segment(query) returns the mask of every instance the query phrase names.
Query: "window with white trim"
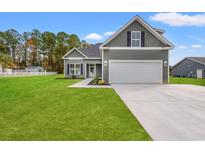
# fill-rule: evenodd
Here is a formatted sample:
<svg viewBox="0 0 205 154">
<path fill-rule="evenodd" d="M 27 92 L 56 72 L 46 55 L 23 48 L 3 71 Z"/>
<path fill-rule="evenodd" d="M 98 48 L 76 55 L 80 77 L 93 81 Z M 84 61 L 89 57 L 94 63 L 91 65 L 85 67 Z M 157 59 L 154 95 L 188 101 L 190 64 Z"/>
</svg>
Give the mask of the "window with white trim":
<svg viewBox="0 0 205 154">
<path fill-rule="evenodd" d="M 69 74 L 72 75 L 81 75 L 81 64 L 69 64 Z"/>
<path fill-rule="evenodd" d="M 139 31 L 132 31 L 131 34 L 131 46 L 134 47 L 141 47 L 141 32 Z"/>
</svg>

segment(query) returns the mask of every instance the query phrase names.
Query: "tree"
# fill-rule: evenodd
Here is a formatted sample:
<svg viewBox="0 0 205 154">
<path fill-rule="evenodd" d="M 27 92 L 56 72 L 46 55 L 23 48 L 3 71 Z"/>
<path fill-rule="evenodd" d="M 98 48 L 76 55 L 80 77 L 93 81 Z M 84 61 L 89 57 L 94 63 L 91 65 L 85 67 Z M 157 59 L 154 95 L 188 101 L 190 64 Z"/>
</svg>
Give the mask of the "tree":
<svg viewBox="0 0 205 154">
<path fill-rule="evenodd" d="M 25 31 L 22 35 L 22 48 L 24 52 L 24 66 L 27 67 L 27 58 L 28 54 L 27 51 L 28 53 L 28 48 L 29 44 L 28 44 L 30 37 L 30 33 L 26 32 Z"/>
<path fill-rule="evenodd" d="M 12 58 L 10 57 L 11 56 L 5 53 L 0 53 L 0 64 L 2 64 L 3 68 L 12 68 L 13 67 Z"/>
<path fill-rule="evenodd" d="M 80 44 L 80 40 L 76 34 L 71 34 L 68 41 L 69 45 L 69 47 L 70 49 L 74 47 L 78 48 L 79 46 L 80 48 L 81 42 Z"/>
<path fill-rule="evenodd" d="M 88 43 L 84 40 L 82 40 L 80 44 L 81 44 L 81 48 L 86 48 L 91 47 L 91 44 Z"/>
<path fill-rule="evenodd" d="M 35 65 L 41 65 L 41 52 L 42 40 L 42 36 L 41 32 L 37 29 L 35 29 L 31 32 L 30 36 L 31 34 L 31 39 L 30 41 L 32 49 L 32 54 L 31 52 L 32 57 L 31 55 L 32 60 L 32 64 Z"/>
<path fill-rule="evenodd" d="M 56 43 L 55 38 L 56 37 L 54 33 L 48 32 L 44 32 L 42 35 L 42 39 L 43 45 L 42 45 L 44 50 L 46 51 L 48 58 L 48 65 L 50 66 L 49 70 L 50 68 L 53 72 L 54 68 L 53 57 L 53 53 L 55 46 Z"/>
<path fill-rule="evenodd" d="M 19 66 L 17 67 L 23 66 L 25 67 L 29 65 L 40 65 L 44 67 L 45 69 L 53 71 L 62 72 L 63 68 L 63 60 L 61 59 L 63 55 L 67 53 L 70 49 L 74 47 L 81 48 L 86 48 L 91 46 L 90 44 L 85 41 L 80 41 L 79 37 L 75 34 L 70 35 L 64 32 L 60 32 L 56 34 L 48 31 L 42 33 L 37 29 L 35 29 L 30 32 L 25 32 L 21 34 L 17 32 L 17 31 L 13 29 L 10 29 L 4 32 L 0 32 L 0 47 L 1 61 L 4 61 L 3 63 L 5 63 L 6 62 L 2 59 L 8 60 L 8 64 L 12 58 L 13 65 L 9 65 L 12 66 Z"/>
<path fill-rule="evenodd" d="M 17 33 L 19 32 L 13 29 L 9 29 L 9 30 L 0 33 L 1 42 L 5 45 L 11 55 L 13 63 L 15 62 L 15 54 L 17 49 L 20 45 L 20 41 L 21 37 L 20 38 L 20 33 Z"/>
<path fill-rule="evenodd" d="M 55 57 L 55 71 L 62 73 L 63 69 L 63 64 L 62 59 L 61 59 L 64 54 L 68 51 L 69 45 L 69 35 L 67 33 L 63 32 L 59 32 L 58 34 L 57 32 L 56 39 L 56 43 L 54 55 Z"/>
</svg>

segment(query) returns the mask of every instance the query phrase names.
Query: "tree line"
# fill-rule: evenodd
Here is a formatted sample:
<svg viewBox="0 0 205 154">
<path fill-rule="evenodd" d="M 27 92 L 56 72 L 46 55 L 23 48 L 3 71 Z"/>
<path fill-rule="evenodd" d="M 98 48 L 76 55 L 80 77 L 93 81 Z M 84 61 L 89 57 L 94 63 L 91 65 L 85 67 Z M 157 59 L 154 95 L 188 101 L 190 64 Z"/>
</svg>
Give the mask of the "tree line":
<svg viewBox="0 0 205 154">
<path fill-rule="evenodd" d="M 0 62 L 5 68 L 22 69 L 28 66 L 43 66 L 46 70 L 50 71 L 63 72 L 63 63 L 62 56 L 67 53 L 70 49 L 74 47 L 81 48 L 86 48 L 91 45 L 82 39 L 82 42 L 76 34 L 68 34 L 64 32 L 53 33 L 48 31 L 44 32 L 41 32 L 37 29 L 35 29 L 30 32 L 26 32 L 20 33 L 14 29 L 10 29 L 0 33 Z"/>
</svg>

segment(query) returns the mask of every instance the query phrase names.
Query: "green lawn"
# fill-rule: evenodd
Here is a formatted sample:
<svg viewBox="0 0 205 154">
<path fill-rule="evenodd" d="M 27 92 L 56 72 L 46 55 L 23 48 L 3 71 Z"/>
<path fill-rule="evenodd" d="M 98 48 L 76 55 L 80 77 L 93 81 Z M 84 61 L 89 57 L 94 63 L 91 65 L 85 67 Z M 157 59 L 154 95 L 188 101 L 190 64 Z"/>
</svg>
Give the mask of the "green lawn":
<svg viewBox="0 0 205 154">
<path fill-rule="evenodd" d="M 175 77 L 170 77 L 170 83 L 173 84 L 189 84 L 198 85 L 205 86 L 205 79 L 199 79 L 189 78 Z"/>
<path fill-rule="evenodd" d="M 68 86 L 78 81 L 79 80 L 70 80 L 54 79 L 61 76 L 42 76 L 40 77 L 27 77 L 5 78 L 0 78 L 0 140 L 151 140 L 150 136 L 145 131 L 139 123 L 127 108 L 113 89 L 82 89 L 68 88 Z"/>
</svg>

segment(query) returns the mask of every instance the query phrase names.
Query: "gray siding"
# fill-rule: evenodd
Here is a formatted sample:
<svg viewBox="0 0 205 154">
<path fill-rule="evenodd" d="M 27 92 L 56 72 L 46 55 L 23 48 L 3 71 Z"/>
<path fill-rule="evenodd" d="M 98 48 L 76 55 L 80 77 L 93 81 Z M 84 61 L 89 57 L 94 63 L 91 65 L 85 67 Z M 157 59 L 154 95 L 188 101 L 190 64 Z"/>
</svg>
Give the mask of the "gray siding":
<svg viewBox="0 0 205 154">
<path fill-rule="evenodd" d="M 98 77 L 102 77 L 102 64 L 97 64 L 96 67 L 96 76 Z"/>
<path fill-rule="evenodd" d="M 145 47 L 160 47 L 164 46 L 162 42 L 158 39 L 151 33 L 141 25 L 141 24 L 136 21 L 134 22 L 130 25 L 117 36 L 106 45 L 106 46 L 111 47 L 126 47 L 127 45 L 127 31 L 144 31 L 145 33 Z"/>
<path fill-rule="evenodd" d="M 86 67 L 85 69 L 86 65 L 84 65 L 84 61 L 81 59 L 72 60 L 68 59 L 70 60 L 66 59 L 64 61 L 64 73 L 65 77 L 71 78 L 70 77 L 72 76 L 68 75 L 67 69 L 68 71 L 67 66 L 69 64 L 83 64 L 83 75 L 76 76 L 79 78 L 84 78 L 86 73 L 85 70 L 86 72 Z"/>
<path fill-rule="evenodd" d="M 203 65 L 199 63 L 193 61 L 189 59 L 186 59 L 184 60 L 172 69 L 171 73 L 173 76 L 188 77 L 196 77 L 197 75 L 197 69 L 203 69 L 203 76 L 205 79 L 205 65 Z M 192 72 L 194 73 L 191 73 Z"/>
<path fill-rule="evenodd" d="M 76 50 L 75 48 L 74 51 L 72 51 L 68 56 L 67 54 L 66 58 L 72 57 L 79 58 L 84 58 L 86 56 L 84 56 L 77 51 Z"/>
<path fill-rule="evenodd" d="M 167 61 L 168 65 L 166 66 L 163 66 L 163 83 L 168 83 L 168 68 L 167 66 L 169 66 L 168 55 L 168 51 L 147 51 L 129 50 L 104 50 L 104 60 L 107 60 L 108 62 L 108 66 L 104 66 L 103 78 L 107 84 L 108 83 L 109 83 L 108 75 L 109 76 L 108 72 L 109 64 L 109 60 L 158 60 Z"/>
<path fill-rule="evenodd" d="M 83 75 L 77 76 L 79 78 L 84 78 L 88 77 L 86 75 L 88 71 L 87 63 L 88 64 L 97 64 L 96 71 L 96 76 L 97 74 L 100 78 L 102 75 L 102 67 L 101 62 L 102 64 L 101 60 L 102 61 L 101 59 L 72 59 L 74 60 L 70 59 L 64 59 L 64 73 L 65 77 L 71 78 L 70 77 L 72 76 L 68 75 L 67 69 L 67 65 L 70 64 L 83 64 Z"/>
</svg>

